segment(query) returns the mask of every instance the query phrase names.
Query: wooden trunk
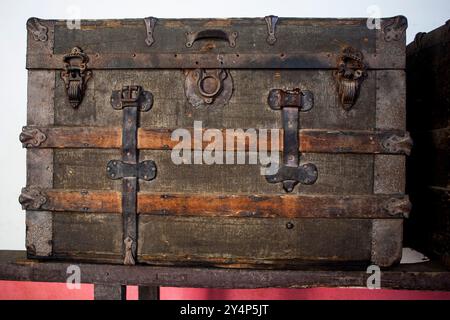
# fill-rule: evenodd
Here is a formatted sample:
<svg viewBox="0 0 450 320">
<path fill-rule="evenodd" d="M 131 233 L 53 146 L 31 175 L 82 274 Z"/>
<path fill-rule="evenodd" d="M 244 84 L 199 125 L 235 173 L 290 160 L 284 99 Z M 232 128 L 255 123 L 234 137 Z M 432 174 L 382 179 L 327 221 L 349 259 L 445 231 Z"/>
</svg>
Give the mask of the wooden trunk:
<svg viewBox="0 0 450 320">
<path fill-rule="evenodd" d="M 405 156 L 410 151 L 411 141 L 405 127 L 405 40 L 406 18 L 401 16 L 381 20 L 380 28 L 368 25 L 366 19 L 298 19 L 269 17 L 252 19 L 155 19 L 82 21 L 79 29 L 63 21 L 29 19 L 28 24 L 28 121 L 19 139 L 27 149 L 27 185 L 19 199 L 27 213 L 27 250 L 29 257 L 121 263 L 233 266 L 244 267 L 293 267 L 304 264 L 341 263 L 392 265 L 401 258 L 403 218 L 408 215 L 410 204 L 405 192 Z M 262 174 L 262 156 L 269 151 L 280 162 L 279 170 L 266 176 Z M 181 132 L 186 134 L 183 165 L 172 159 L 179 153 L 177 135 Z M 208 163 L 208 155 L 216 157 L 214 164 Z M 242 129 L 229 135 L 230 129 Z"/>
<path fill-rule="evenodd" d="M 450 106 L 449 102 L 450 90 L 450 34 L 449 29 L 450 21 L 446 24 L 428 33 L 418 33 L 412 43 L 407 46 L 408 119 L 407 124 L 416 143 L 411 158 L 408 162 L 408 189 L 413 198 L 413 206 L 412 218 L 408 225 L 408 242 L 415 246 L 420 248 L 429 255 L 440 257 L 446 265 L 450 267 L 450 213 L 449 209 L 450 175 Z"/>
</svg>

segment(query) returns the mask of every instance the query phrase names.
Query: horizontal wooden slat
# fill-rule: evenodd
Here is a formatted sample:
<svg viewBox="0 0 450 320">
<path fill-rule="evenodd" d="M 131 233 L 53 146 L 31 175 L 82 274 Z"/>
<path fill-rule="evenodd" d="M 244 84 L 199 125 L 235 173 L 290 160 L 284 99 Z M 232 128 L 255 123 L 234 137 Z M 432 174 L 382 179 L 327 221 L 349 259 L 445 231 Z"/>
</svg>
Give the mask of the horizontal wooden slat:
<svg viewBox="0 0 450 320">
<path fill-rule="evenodd" d="M 88 53 L 90 61 L 88 65 L 90 69 L 143 69 L 147 68 L 180 69 L 194 69 L 199 67 L 206 68 L 225 68 L 229 69 L 236 68 L 270 69 L 337 69 L 337 61 L 341 53 L 335 53 L 324 52 L 311 54 L 305 53 L 241 53 L 237 54 L 233 53 L 210 54 L 182 53 L 173 54 L 169 53 L 116 53 L 112 54 L 104 53 Z M 27 56 L 27 69 L 54 69 L 58 70 L 63 68 L 63 58 L 64 54 L 51 54 L 45 55 L 29 53 Z M 404 69 L 404 61 L 387 61 L 377 54 L 365 54 L 365 61 L 368 65 L 368 69 Z"/>
<path fill-rule="evenodd" d="M 46 135 L 46 140 L 38 147 L 47 148 L 120 148 L 122 143 L 121 139 L 122 129 L 120 128 L 96 127 L 39 127 L 38 129 Z"/>
<path fill-rule="evenodd" d="M 232 195 L 207 194 L 203 195 L 193 194 L 164 194 L 139 192 L 138 197 L 138 214 L 149 214 L 187 216 L 216 216 L 269 218 L 274 217 L 299 218 L 398 218 L 407 215 L 410 208 L 408 197 L 403 195 L 367 195 L 347 196 L 313 195 Z M 51 189 L 53 190 L 41 190 L 48 200 L 41 206 L 40 210 L 85 212 L 118 213 L 122 212 L 121 201 L 121 196 L 120 192 L 104 191 L 68 191 Z"/>
<path fill-rule="evenodd" d="M 367 195 L 359 196 L 296 195 L 269 196 L 265 195 L 199 195 L 177 194 L 161 194 L 139 193 L 138 198 L 138 213 L 143 214 L 163 214 L 187 216 L 191 215 L 198 216 L 222 216 L 245 217 L 276 217 L 299 218 L 390 218 L 403 216 L 405 210 L 400 203 L 407 201 L 407 196 L 392 196 L 388 195 L 378 196 Z M 393 202 L 398 202 L 395 209 L 390 208 Z"/>
<path fill-rule="evenodd" d="M 404 153 L 406 149 L 388 150 L 383 146 L 383 142 L 395 135 L 404 136 L 407 132 L 395 130 L 375 131 L 339 131 L 302 129 L 299 133 L 301 152 L 322 153 L 329 153 L 392 154 L 399 154 Z M 43 148 L 121 148 L 121 128 L 94 127 L 38 127 L 47 137 L 38 147 Z M 175 147 L 180 142 L 171 140 L 173 129 L 149 129 L 139 128 L 138 133 L 138 149 L 169 150 Z M 249 142 L 241 132 L 232 137 L 236 140 L 233 149 L 228 151 L 249 151 Z M 277 147 L 271 147 L 269 131 L 267 140 L 260 137 L 259 145 L 267 145 L 269 151 L 278 151 L 283 149 L 282 130 L 280 130 L 280 140 Z M 197 149 L 194 140 L 193 130 L 190 129 L 192 140 L 192 149 Z M 223 138 L 224 146 L 226 145 L 226 129 L 221 129 Z M 207 141 L 199 144 L 203 149 L 211 142 Z M 241 145 L 237 143 L 241 138 L 245 143 Z"/>
<path fill-rule="evenodd" d="M 42 209 L 58 212 L 66 211 L 85 212 L 112 213 L 122 213 L 122 206 L 121 202 L 122 198 L 121 193 L 109 191 L 88 191 L 84 190 L 80 191 L 50 190 L 45 190 L 44 193 L 48 199 L 44 205 L 43 203 Z"/>
</svg>

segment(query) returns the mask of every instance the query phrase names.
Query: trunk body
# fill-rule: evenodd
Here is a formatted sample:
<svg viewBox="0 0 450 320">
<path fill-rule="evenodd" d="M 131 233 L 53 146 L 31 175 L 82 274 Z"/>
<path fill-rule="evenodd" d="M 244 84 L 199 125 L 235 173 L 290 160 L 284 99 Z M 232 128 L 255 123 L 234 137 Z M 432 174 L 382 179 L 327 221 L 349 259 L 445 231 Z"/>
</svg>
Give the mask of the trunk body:
<svg viewBox="0 0 450 320">
<path fill-rule="evenodd" d="M 409 153 L 411 142 L 405 127 L 405 41 L 406 17 L 381 19 L 381 28 L 369 28 L 366 19 L 299 19 L 270 17 L 253 19 L 155 19 L 82 21 L 80 28 L 72 28 L 64 21 L 30 19 L 28 23 L 28 122 L 21 135 L 21 141 L 27 149 L 27 187 L 23 190 L 20 201 L 27 212 L 27 250 L 29 257 L 135 264 L 211 265 L 215 266 L 285 268 L 308 264 L 341 263 L 392 265 L 401 259 L 403 219 L 409 212 L 409 201 L 405 193 L 405 155 Z M 264 145 L 280 161 L 279 171 L 267 176 L 262 174 Z M 184 129 L 190 146 L 184 150 L 186 164 L 178 164 L 173 159 L 178 142 L 176 129 Z M 208 164 L 205 155 L 216 141 L 215 164 Z M 243 129 L 229 137 L 227 129 Z"/>
</svg>

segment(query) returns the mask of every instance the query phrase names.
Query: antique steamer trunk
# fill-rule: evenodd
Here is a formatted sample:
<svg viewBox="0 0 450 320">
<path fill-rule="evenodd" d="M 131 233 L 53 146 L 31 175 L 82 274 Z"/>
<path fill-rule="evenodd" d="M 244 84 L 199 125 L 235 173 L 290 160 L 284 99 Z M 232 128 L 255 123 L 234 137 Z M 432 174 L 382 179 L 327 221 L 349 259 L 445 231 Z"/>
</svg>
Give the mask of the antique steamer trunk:
<svg viewBox="0 0 450 320">
<path fill-rule="evenodd" d="M 82 21 L 79 27 L 68 22 L 31 18 L 28 22 L 28 119 L 19 139 L 27 149 L 27 184 L 18 200 L 26 211 L 27 231 L 27 250 L 29 257 L 134 264 L 208 265 L 238 267 L 293 267 L 304 264 L 335 263 L 392 265 L 400 260 L 402 248 L 402 224 L 410 209 L 408 197 L 404 194 L 405 158 L 411 147 L 411 140 L 405 129 L 405 42 L 406 18 L 400 16 L 381 20 L 380 25 L 367 23 L 366 19 L 300 19 L 269 17 L 252 19 L 158 19 L 153 17 L 131 20 Z M 263 152 L 272 156 L 270 162 L 261 161 Z M 279 170 L 263 172 L 277 164 Z"/>
<path fill-rule="evenodd" d="M 428 33 L 418 33 L 412 43 L 407 46 L 407 62 L 408 76 L 407 105 L 408 113 L 407 124 L 416 143 L 411 158 L 408 162 L 408 169 L 410 173 L 407 186 L 412 197 L 414 206 L 408 226 L 408 242 L 417 247 L 430 256 L 441 258 L 446 265 L 450 266 L 450 163 L 450 20 L 446 24 Z"/>
</svg>

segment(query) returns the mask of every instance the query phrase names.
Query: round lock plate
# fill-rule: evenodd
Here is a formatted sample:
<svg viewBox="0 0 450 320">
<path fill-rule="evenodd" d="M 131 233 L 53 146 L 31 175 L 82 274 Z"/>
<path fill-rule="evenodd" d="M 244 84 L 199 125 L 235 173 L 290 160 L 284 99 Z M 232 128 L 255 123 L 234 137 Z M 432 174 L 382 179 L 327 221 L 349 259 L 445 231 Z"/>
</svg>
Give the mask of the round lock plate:
<svg viewBox="0 0 450 320">
<path fill-rule="evenodd" d="M 196 69 L 194 70 L 190 70 L 187 74 L 185 84 L 185 93 L 188 100 L 193 107 L 204 107 L 208 106 L 215 107 L 221 107 L 227 104 L 232 95 L 233 87 L 233 83 L 231 75 L 226 69 Z"/>
</svg>

